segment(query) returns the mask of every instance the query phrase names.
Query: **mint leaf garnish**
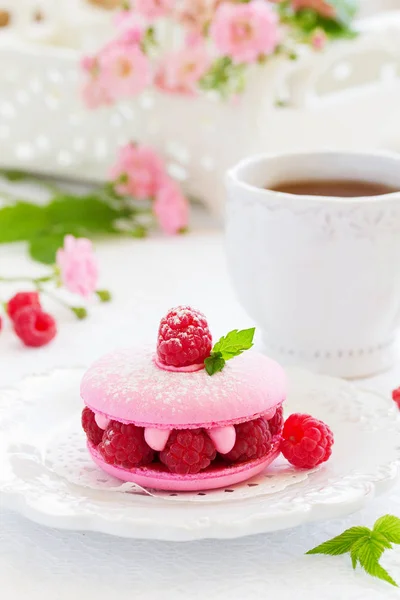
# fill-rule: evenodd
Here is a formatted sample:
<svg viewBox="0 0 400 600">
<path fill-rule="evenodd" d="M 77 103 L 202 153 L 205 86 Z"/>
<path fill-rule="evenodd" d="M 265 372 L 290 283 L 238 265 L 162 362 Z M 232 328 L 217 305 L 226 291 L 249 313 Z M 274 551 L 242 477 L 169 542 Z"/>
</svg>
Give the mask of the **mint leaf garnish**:
<svg viewBox="0 0 400 600">
<path fill-rule="evenodd" d="M 225 364 L 225 361 L 220 354 L 221 353 L 217 353 L 205 359 L 204 364 L 205 364 L 205 368 L 207 372 L 210 376 L 222 370 Z"/>
<path fill-rule="evenodd" d="M 255 330 L 255 328 L 243 330 L 234 330 L 222 337 L 214 346 L 209 357 L 204 360 L 206 370 L 209 375 L 212 375 L 220 371 L 224 368 L 226 361 L 242 354 L 245 350 L 250 349 L 253 345 L 253 341 Z"/>
<path fill-rule="evenodd" d="M 398 588 L 398 585 L 387 572 L 379 563 L 380 558 L 387 549 L 392 549 L 392 543 L 400 544 L 400 519 L 391 515 L 386 515 L 377 520 L 372 530 L 366 527 L 354 527 L 345 531 L 344 533 L 326 542 L 307 552 L 307 554 L 313 554 L 340 555 L 349 552 L 354 570 L 358 564 L 370 575 L 385 581 Z"/>
</svg>

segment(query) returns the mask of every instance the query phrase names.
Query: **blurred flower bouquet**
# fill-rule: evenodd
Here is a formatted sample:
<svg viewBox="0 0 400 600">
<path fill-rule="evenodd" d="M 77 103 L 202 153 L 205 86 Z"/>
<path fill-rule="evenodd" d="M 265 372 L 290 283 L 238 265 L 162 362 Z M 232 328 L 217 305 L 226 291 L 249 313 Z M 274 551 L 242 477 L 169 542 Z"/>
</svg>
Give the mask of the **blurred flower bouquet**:
<svg viewBox="0 0 400 600">
<path fill-rule="evenodd" d="M 273 3 L 262 0 L 136 0 L 122 3 L 122 9 L 115 17 L 117 36 L 93 56 L 86 56 L 82 63 L 86 78 L 83 94 L 89 108 L 112 104 L 122 99 L 135 96 L 151 85 L 166 93 L 194 96 L 202 91 L 213 91 L 226 98 L 245 91 L 247 70 L 255 63 L 264 63 L 277 55 L 284 55 L 291 59 L 296 58 L 298 44 L 308 44 L 318 51 L 323 48 L 327 40 L 354 36 L 351 24 L 357 7 L 353 0 L 284 0 Z"/>
<path fill-rule="evenodd" d="M 157 225 L 168 235 L 186 231 L 189 217 L 189 202 L 171 173 L 178 175 L 168 162 L 168 139 L 190 154 L 190 163 L 184 177 L 192 194 L 202 199 L 223 197 L 222 174 L 250 144 L 255 132 L 256 122 L 245 119 L 257 114 L 257 103 L 264 90 L 256 88 L 251 95 L 251 103 L 237 105 L 250 80 L 250 73 L 258 75 L 279 56 L 280 60 L 295 60 L 302 46 L 321 51 L 328 40 L 353 36 L 352 21 L 355 11 L 353 0 L 283 0 L 275 3 L 258 0 L 136 0 L 121 3 L 121 9 L 115 12 L 115 37 L 95 54 L 82 58 L 83 84 L 83 100 L 89 109 L 118 105 L 119 101 L 130 101 L 149 88 L 149 96 L 160 115 L 158 132 L 154 136 L 146 135 L 148 118 L 139 102 L 134 109 L 141 121 L 137 137 L 118 149 L 108 174 L 109 182 L 87 194 L 79 195 L 44 181 L 52 193 L 46 205 L 33 205 L 20 199 L 20 191 L 11 194 L 9 204 L 0 209 L 0 243 L 27 241 L 32 258 L 48 264 L 54 264 L 57 249 L 66 235 L 91 238 L 108 235 L 143 237 Z M 33 177 L 14 170 L 2 173 L 11 182 Z M 230 133 L 235 135 L 235 143 L 230 143 Z M 166 104 L 158 104 L 160 97 Z"/>
</svg>

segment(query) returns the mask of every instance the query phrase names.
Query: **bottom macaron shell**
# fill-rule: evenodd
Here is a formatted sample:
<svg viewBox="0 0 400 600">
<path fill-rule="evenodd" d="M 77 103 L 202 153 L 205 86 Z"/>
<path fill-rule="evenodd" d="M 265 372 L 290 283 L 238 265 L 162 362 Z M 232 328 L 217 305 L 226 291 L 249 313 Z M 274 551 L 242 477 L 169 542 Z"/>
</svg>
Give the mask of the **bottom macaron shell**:
<svg viewBox="0 0 400 600">
<path fill-rule="evenodd" d="M 106 463 L 98 451 L 88 442 L 88 449 L 95 463 L 108 474 L 121 480 L 135 483 L 143 487 L 171 491 L 201 491 L 227 487 L 249 479 L 259 474 L 276 459 L 280 452 L 280 443 L 278 439 L 274 444 L 269 453 L 262 458 L 237 465 L 218 467 L 193 475 L 180 475 L 153 468 L 143 467 L 129 470 Z"/>
</svg>

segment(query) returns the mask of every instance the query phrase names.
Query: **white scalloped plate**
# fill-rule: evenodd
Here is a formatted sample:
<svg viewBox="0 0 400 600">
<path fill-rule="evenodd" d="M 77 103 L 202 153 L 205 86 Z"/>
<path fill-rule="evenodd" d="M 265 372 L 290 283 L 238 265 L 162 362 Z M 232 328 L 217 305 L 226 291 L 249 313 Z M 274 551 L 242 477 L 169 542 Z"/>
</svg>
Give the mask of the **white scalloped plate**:
<svg viewBox="0 0 400 600">
<path fill-rule="evenodd" d="M 315 375 L 295 369 L 289 370 L 290 391 L 286 407 L 286 415 L 292 412 L 310 413 L 328 423 L 334 432 L 336 441 L 332 458 L 326 465 L 313 471 L 296 471 L 281 458 L 261 475 L 248 482 L 226 489 L 200 493 L 175 494 L 145 490 L 131 484 L 123 484 L 102 472 L 91 462 L 85 447 L 85 439 L 80 429 L 80 413 L 82 406 L 78 391 L 83 369 L 60 369 L 46 375 L 30 377 L 14 389 L 0 392 L 0 491 L 5 505 L 42 524 L 63 529 L 98 531 L 125 537 L 183 541 L 207 538 L 230 538 L 293 527 L 303 523 L 340 517 L 362 508 L 369 498 L 390 488 L 399 473 L 400 461 L 400 413 L 390 400 L 341 380 Z"/>
</svg>

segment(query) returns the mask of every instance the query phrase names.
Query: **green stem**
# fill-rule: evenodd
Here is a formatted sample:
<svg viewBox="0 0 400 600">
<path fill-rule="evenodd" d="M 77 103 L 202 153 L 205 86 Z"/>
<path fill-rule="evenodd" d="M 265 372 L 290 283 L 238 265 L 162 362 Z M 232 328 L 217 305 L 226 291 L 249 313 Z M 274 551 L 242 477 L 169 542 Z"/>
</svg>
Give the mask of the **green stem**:
<svg viewBox="0 0 400 600">
<path fill-rule="evenodd" d="M 5 282 L 9 283 L 14 282 L 28 282 L 35 283 L 35 281 L 33 278 L 25 277 L 0 277 L 0 282 Z"/>
<path fill-rule="evenodd" d="M 44 288 L 38 284 L 37 287 L 38 291 L 43 294 L 55 301 L 69 310 L 71 310 L 72 307 L 66 302 L 60 298 L 60 297 Z"/>
<path fill-rule="evenodd" d="M 16 277 L 0 277 L 0 282 L 12 283 L 13 282 L 28 282 L 32 283 L 37 287 L 39 287 L 39 284 L 42 283 L 48 282 L 52 280 L 54 276 L 52 274 L 51 276 L 47 276 L 35 278 L 25 277 L 20 276 Z"/>
<path fill-rule="evenodd" d="M 42 293 L 50 298 L 54 301 L 61 305 L 65 308 L 74 313 L 75 316 L 80 320 L 85 319 L 88 315 L 87 309 L 83 307 L 76 307 L 70 305 L 55 294 L 45 289 L 38 285 L 37 289 Z"/>
</svg>

